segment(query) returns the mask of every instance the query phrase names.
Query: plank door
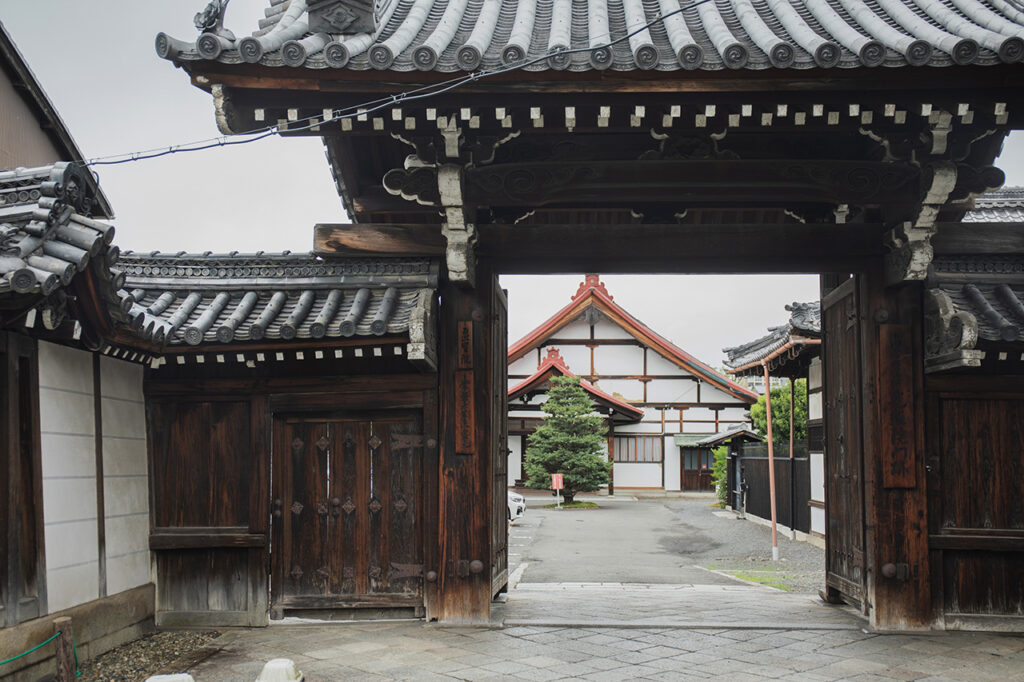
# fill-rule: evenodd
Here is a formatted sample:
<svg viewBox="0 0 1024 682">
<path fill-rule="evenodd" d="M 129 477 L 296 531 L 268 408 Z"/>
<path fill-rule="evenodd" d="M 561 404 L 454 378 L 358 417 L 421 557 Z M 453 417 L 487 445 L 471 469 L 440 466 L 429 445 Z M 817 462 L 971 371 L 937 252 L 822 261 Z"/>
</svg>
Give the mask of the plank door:
<svg viewBox="0 0 1024 682">
<path fill-rule="evenodd" d="M 848 279 L 824 298 L 822 304 L 824 390 L 825 402 L 824 426 L 825 430 L 825 506 L 827 522 L 826 547 L 826 588 L 831 595 L 863 607 L 866 581 L 865 564 L 865 542 L 861 380 L 861 362 L 859 306 L 855 279 Z"/>
<path fill-rule="evenodd" d="M 491 596 L 507 591 L 508 579 L 508 525 L 507 520 L 508 450 L 507 353 L 507 301 L 505 293 L 495 280 L 493 285 L 490 363 L 491 442 L 490 446 L 491 466 L 491 494 L 490 525 L 491 563 Z"/>
<path fill-rule="evenodd" d="M 422 512 L 422 419 L 420 414 L 384 412 L 349 418 L 297 417 L 275 419 L 278 470 L 275 474 L 274 522 L 279 546 L 273 550 L 272 615 L 279 618 L 285 609 L 397 608 L 412 607 L 421 614 L 423 605 Z"/>
</svg>

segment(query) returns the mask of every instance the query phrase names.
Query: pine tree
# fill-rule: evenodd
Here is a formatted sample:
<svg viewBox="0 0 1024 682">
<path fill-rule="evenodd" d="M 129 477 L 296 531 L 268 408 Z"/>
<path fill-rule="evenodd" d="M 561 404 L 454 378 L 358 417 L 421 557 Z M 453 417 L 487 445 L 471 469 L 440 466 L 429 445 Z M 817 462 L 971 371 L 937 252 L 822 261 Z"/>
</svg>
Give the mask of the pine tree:
<svg viewBox="0 0 1024 682">
<path fill-rule="evenodd" d="M 611 463 L 605 460 L 603 453 L 605 442 L 605 426 L 603 418 L 593 414 L 593 405 L 581 385 L 578 377 L 552 377 L 548 400 L 541 407 L 548 416 L 529 438 L 524 464 L 528 487 L 540 489 L 551 489 L 551 473 L 562 473 L 564 481 L 563 495 L 570 504 L 577 493 L 595 491 L 608 482 Z"/>
</svg>

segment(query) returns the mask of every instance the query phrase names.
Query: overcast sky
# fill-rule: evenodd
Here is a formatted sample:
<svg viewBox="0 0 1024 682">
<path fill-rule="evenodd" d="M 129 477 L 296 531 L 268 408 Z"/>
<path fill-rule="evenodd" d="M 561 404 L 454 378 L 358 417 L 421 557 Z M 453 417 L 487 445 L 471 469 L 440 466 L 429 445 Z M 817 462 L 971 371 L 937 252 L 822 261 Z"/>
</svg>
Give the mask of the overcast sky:
<svg viewBox="0 0 1024 682">
<path fill-rule="evenodd" d="M 206 0 L 0 0 L 0 18 L 57 108 L 86 158 L 172 145 L 218 135 L 210 95 L 191 86 L 186 74 L 157 57 L 152 43 L 160 30 L 190 41 L 196 33 L 191 20 Z M 122 249 L 171 251 L 308 251 L 312 245 L 312 226 L 318 222 L 348 222 L 334 187 L 321 142 L 315 138 L 269 139 L 254 144 L 172 156 L 131 164 L 98 168 L 102 185 L 116 212 L 117 243 Z M 711 365 L 721 366 L 721 348 L 754 339 L 787 319 L 784 303 L 817 299 L 817 276 L 604 276 L 615 301 L 678 345 Z M 509 341 L 517 340 L 567 302 L 582 276 L 502 277 L 510 297 Z M 232 0 L 225 22 L 240 37 L 254 29 L 267 0 Z M 1024 136 L 1018 134 L 1009 141 L 998 165 L 1006 171 L 1009 184 L 1024 185 Z"/>
</svg>

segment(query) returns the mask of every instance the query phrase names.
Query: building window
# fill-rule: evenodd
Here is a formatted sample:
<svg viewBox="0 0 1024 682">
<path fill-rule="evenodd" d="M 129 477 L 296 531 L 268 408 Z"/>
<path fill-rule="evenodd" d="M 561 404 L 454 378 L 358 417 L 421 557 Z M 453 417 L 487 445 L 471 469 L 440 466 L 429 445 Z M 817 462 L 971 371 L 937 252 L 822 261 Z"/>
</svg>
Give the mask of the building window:
<svg viewBox="0 0 1024 682">
<path fill-rule="evenodd" d="M 613 444 L 614 462 L 621 463 L 661 463 L 663 458 L 662 449 L 662 436 L 624 436 L 613 438 Z"/>
</svg>

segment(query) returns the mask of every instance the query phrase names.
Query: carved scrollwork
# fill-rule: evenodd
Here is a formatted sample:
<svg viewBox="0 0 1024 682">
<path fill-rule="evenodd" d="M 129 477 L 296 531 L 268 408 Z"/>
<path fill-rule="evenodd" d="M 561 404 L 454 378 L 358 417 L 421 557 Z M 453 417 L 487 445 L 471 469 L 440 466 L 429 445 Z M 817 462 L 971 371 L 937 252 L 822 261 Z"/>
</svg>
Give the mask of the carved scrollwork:
<svg viewBox="0 0 1024 682">
<path fill-rule="evenodd" d="M 928 371 L 936 371 L 958 367 L 979 366 L 983 354 L 975 349 L 978 339 L 978 324 L 976 318 L 968 312 L 957 309 L 948 294 L 939 288 L 926 291 L 924 305 L 925 361 Z"/>
<path fill-rule="evenodd" d="M 373 3 L 366 0 L 314 0 L 308 3 L 309 29 L 311 33 L 345 34 L 373 33 L 375 29 L 374 12 Z"/>
<path fill-rule="evenodd" d="M 409 169 L 394 169 L 384 174 L 383 183 L 386 190 L 393 195 L 428 206 L 441 206 L 441 199 L 438 184 L 437 168 L 428 166 Z"/>
<path fill-rule="evenodd" d="M 565 166 L 558 164 L 549 166 L 520 167 L 510 170 L 485 168 L 473 175 L 473 184 L 484 194 L 498 194 L 516 204 L 526 203 L 542 205 L 548 202 L 550 196 L 563 188 L 598 178 L 598 174 L 595 169 L 585 166 Z"/>
<path fill-rule="evenodd" d="M 639 158 L 643 160 L 671 160 L 675 159 L 698 160 L 729 159 L 740 159 L 739 155 L 730 150 L 720 150 L 718 144 L 719 140 L 712 136 L 688 136 L 655 134 L 655 138 L 659 140 L 659 149 L 646 151 Z"/>
</svg>

